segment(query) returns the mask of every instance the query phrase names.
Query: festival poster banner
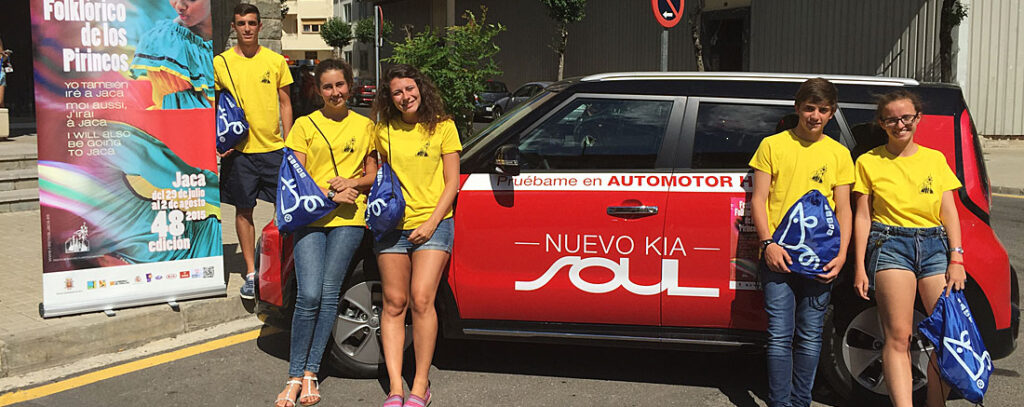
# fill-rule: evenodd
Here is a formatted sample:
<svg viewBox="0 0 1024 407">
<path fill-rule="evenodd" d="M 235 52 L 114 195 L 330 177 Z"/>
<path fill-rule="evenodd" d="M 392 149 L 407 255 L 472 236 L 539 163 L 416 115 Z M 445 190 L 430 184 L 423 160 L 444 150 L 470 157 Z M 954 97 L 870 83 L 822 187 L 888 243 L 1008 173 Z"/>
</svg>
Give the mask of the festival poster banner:
<svg viewBox="0 0 1024 407">
<path fill-rule="evenodd" d="M 43 268 L 43 315 L 47 317 L 225 294 L 221 236 L 220 203 L 214 136 L 212 25 L 208 0 L 33 0 L 31 5 L 34 46 Z"/>
</svg>

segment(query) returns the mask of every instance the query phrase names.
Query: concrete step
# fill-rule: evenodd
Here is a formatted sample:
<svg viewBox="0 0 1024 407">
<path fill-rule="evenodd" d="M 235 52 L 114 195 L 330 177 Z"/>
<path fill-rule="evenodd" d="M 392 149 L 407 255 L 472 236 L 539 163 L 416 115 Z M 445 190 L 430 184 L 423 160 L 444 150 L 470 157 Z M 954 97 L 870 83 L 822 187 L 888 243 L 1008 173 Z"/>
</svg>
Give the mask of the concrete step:
<svg viewBox="0 0 1024 407">
<path fill-rule="evenodd" d="M 0 171 L 0 191 L 5 191 L 38 188 L 38 173 L 36 168 L 28 168 L 24 169 L 16 169 Z"/>
<path fill-rule="evenodd" d="M 5 154 L 0 150 L 0 173 L 7 170 L 30 169 L 35 169 L 37 166 L 37 153 L 13 154 Z"/>
<path fill-rule="evenodd" d="M 0 213 L 37 210 L 39 209 L 39 192 L 37 187 L 30 189 L 21 189 L 6 191 L 0 191 Z"/>
</svg>

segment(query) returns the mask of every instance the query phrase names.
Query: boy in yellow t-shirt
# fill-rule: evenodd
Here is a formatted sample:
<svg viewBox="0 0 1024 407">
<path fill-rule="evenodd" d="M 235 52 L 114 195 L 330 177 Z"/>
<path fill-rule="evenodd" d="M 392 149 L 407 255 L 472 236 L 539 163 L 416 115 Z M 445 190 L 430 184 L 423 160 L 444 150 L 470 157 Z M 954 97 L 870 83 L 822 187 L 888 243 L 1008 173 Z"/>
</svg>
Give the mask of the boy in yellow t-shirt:
<svg viewBox="0 0 1024 407">
<path fill-rule="evenodd" d="M 814 78 L 803 83 L 796 94 L 795 108 L 799 119 L 797 127 L 765 138 L 749 163 L 754 170 L 754 189 L 751 201 L 752 216 L 763 248 L 763 259 L 760 272 L 768 321 L 767 359 L 769 380 L 769 405 L 809 405 L 820 349 L 824 312 L 830 300 L 831 283 L 843 267 L 851 234 L 852 216 L 849 203 L 850 184 L 854 183 L 853 164 L 849 150 L 823 133 L 824 127 L 833 116 L 837 106 L 837 88 L 826 79 Z M 771 238 L 788 209 L 806 193 L 816 189 L 827 198 L 839 221 L 841 242 L 838 256 L 823 267 L 826 272 L 813 280 L 790 272 L 789 267 L 793 261 L 785 250 Z"/>
<path fill-rule="evenodd" d="M 240 246 L 246 266 L 246 280 L 240 292 L 243 299 L 254 299 L 254 281 L 255 229 L 252 213 L 258 199 L 273 203 L 276 197 L 278 170 L 283 157 L 284 137 L 292 128 L 292 114 L 289 93 L 292 78 L 286 62 L 282 56 L 259 45 L 258 34 L 262 26 L 258 8 L 252 4 L 240 3 L 234 9 L 232 25 L 239 43 L 214 58 L 215 85 L 217 90 L 230 90 L 244 111 L 250 127 L 248 136 L 234 148 L 222 154 L 220 189 L 222 202 L 236 207 L 235 226 Z"/>
</svg>

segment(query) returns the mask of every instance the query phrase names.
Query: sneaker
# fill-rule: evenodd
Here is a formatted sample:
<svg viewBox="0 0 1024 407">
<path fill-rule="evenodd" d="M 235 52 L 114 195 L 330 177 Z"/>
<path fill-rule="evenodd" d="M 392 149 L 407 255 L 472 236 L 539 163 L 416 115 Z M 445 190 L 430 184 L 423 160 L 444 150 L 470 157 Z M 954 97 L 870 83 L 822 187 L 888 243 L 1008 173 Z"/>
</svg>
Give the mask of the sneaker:
<svg viewBox="0 0 1024 407">
<path fill-rule="evenodd" d="M 247 274 L 245 282 L 240 289 L 240 297 L 243 299 L 252 300 L 255 298 L 254 285 L 254 279 L 255 273 Z"/>
</svg>

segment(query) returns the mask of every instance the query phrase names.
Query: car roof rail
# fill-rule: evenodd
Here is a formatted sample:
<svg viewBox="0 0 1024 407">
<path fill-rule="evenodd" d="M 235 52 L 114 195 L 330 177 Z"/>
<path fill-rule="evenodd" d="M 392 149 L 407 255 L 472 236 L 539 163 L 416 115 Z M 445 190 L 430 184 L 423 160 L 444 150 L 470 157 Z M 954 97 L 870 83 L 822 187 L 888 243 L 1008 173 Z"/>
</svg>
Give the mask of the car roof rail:
<svg viewBox="0 0 1024 407">
<path fill-rule="evenodd" d="M 589 75 L 578 79 L 582 82 L 616 81 L 623 80 L 705 80 L 738 81 L 781 82 L 802 82 L 810 78 L 820 77 L 838 84 L 870 85 L 879 86 L 917 86 L 921 84 L 916 80 L 908 78 L 875 76 L 808 74 L 737 72 L 618 72 Z"/>
</svg>

